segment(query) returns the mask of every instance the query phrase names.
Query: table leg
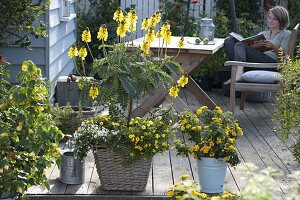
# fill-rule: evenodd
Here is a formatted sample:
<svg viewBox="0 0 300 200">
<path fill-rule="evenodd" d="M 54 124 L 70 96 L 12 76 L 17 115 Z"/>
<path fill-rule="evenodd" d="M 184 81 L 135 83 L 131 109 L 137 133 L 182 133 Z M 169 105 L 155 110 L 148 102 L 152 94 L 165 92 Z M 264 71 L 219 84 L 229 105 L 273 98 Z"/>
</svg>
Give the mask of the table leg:
<svg viewBox="0 0 300 200">
<path fill-rule="evenodd" d="M 189 91 L 204 105 L 208 106 L 210 109 L 214 109 L 216 106 L 216 104 L 210 98 L 206 93 L 206 92 L 202 90 L 196 82 L 189 76 L 189 81 L 187 85 L 186 86 Z"/>
</svg>

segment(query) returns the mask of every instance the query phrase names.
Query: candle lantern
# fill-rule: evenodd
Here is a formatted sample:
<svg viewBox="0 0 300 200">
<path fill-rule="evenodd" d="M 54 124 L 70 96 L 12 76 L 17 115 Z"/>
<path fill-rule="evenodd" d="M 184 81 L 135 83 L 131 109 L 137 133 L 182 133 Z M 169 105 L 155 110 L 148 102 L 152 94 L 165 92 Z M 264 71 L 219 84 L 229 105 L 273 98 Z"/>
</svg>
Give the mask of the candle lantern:
<svg viewBox="0 0 300 200">
<path fill-rule="evenodd" d="M 215 25 L 213 24 L 213 20 L 210 18 L 202 18 L 201 21 L 199 33 L 199 37 L 202 41 L 204 38 L 208 38 L 210 42 L 214 40 L 214 35 Z"/>
</svg>

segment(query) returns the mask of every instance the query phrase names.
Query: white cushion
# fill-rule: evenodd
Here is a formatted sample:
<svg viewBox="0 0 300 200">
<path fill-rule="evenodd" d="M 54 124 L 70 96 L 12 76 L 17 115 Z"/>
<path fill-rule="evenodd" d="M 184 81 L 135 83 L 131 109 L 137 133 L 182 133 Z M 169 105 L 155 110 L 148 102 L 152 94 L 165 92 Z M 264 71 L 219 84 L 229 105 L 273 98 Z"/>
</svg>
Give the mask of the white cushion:
<svg viewBox="0 0 300 200">
<path fill-rule="evenodd" d="M 257 70 L 254 70 L 246 72 L 245 73 L 241 75 L 242 79 L 247 82 L 262 83 L 277 83 L 281 80 L 280 79 L 281 74 L 278 72 L 269 71 Z"/>
</svg>

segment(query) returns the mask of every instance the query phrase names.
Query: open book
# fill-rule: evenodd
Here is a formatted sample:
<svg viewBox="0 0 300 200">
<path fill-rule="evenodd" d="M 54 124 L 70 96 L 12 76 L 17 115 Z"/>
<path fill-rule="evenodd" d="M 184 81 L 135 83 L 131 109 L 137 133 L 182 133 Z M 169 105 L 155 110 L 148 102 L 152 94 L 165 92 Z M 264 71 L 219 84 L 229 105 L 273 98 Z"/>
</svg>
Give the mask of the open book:
<svg viewBox="0 0 300 200">
<path fill-rule="evenodd" d="M 231 32 L 230 35 L 231 36 L 237 40 L 241 42 L 243 42 L 249 45 L 250 46 L 251 46 L 256 42 L 262 40 L 266 40 L 265 36 L 262 34 L 260 34 L 252 36 L 245 38 L 241 35 L 237 33 L 233 32 Z M 265 51 L 272 50 L 266 47 L 263 46 L 255 48 L 261 51 Z"/>
</svg>

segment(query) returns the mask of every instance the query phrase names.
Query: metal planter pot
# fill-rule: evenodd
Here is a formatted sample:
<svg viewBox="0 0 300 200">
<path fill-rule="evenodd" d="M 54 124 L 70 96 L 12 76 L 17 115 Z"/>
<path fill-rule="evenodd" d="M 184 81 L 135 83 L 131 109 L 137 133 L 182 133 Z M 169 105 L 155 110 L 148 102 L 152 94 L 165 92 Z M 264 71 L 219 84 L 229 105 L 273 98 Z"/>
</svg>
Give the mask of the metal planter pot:
<svg viewBox="0 0 300 200">
<path fill-rule="evenodd" d="M 63 183 L 70 184 L 81 184 L 84 182 L 85 176 L 85 164 L 83 160 L 81 160 L 75 159 L 74 152 L 72 151 L 65 151 L 61 153 L 60 172 L 60 176 L 59 180 Z"/>
</svg>

